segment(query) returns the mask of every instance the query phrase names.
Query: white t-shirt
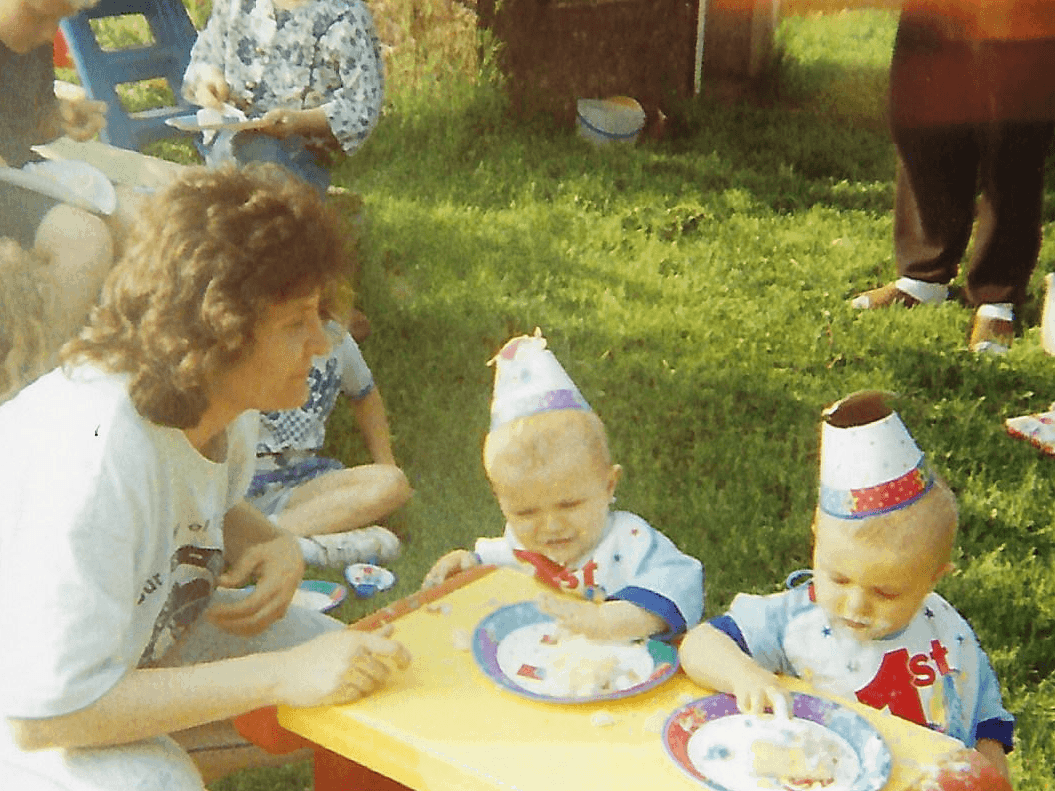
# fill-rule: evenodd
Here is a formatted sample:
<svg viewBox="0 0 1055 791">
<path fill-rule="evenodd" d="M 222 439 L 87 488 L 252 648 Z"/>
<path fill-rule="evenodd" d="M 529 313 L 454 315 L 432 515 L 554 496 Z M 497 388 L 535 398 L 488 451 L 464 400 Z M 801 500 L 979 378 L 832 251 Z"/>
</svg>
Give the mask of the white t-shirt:
<svg viewBox="0 0 1055 791">
<path fill-rule="evenodd" d="M 0 631 L 6 643 L 0 654 L 0 717 L 45 718 L 78 710 L 95 702 L 133 668 L 149 666 L 163 654 L 204 609 L 223 565 L 222 523 L 227 510 L 242 499 L 252 472 L 258 413 L 246 412 L 228 427 L 226 457 L 218 464 L 198 454 L 180 430 L 158 426 L 140 416 L 128 397 L 125 378 L 81 366 L 69 377 L 60 370 L 47 374 L 0 408 L 0 508 Z M 0 728 L 0 763 L 32 759 L 10 744 L 7 728 Z"/>
</svg>

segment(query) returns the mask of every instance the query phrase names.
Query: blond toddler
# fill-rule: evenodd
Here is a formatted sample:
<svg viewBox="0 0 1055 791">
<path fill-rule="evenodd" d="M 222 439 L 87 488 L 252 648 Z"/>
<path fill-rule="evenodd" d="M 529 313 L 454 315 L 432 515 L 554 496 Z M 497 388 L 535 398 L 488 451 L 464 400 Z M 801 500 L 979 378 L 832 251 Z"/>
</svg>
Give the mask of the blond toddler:
<svg viewBox="0 0 1055 791">
<path fill-rule="evenodd" d="M 851 395 L 826 410 L 822 431 L 820 500 L 812 528 L 814 537 L 812 580 L 771 596 L 738 594 L 727 613 L 689 632 L 679 649 L 685 672 L 704 686 L 736 695 L 741 710 L 759 714 L 768 706 L 787 712 L 789 696 L 778 675 L 806 678 L 819 691 L 850 698 L 952 736 L 983 754 L 1005 778 L 1009 776 L 1005 752 L 1013 748 L 1014 719 L 1003 706 L 998 680 L 970 625 L 933 588 L 954 567 L 950 561 L 957 528 L 957 502 L 947 485 L 930 471 L 920 450 L 881 393 L 869 392 Z"/>
<path fill-rule="evenodd" d="M 525 568 L 547 586 L 576 596 L 543 596 L 539 606 L 570 631 L 598 639 L 634 639 L 652 635 L 673 636 L 698 623 L 703 611 L 703 570 L 700 561 L 688 556 L 636 514 L 610 509 L 622 468 L 612 462 L 603 425 L 538 334 L 511 339 L 497 357 L 491 428 L 484 445 L 484 468 L 507 524 L 502 537 L 477 539 L 474 551 L 456 550 L 442 557 L 427 574 L 424 587 L 434 586 L 461 570 L 482 564 Z"/>
</svg>

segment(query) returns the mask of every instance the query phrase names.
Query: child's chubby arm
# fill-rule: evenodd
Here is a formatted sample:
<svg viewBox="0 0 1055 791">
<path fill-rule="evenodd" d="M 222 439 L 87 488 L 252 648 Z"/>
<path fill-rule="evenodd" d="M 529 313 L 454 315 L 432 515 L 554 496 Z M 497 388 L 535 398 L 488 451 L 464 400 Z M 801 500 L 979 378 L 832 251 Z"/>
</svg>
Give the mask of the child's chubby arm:
<svg viewBox="0 0 1055 791">
<path fill-rule="evenodd" d="M 391 435 L 384 404 L 379 391 L 376 385 L 365 397 L 350 402 L 354 417 L 373 460 L 376 464 L 385 464 L 396 466 L 395 460 L 391 445 Z"/>
<path fill-rule="evenodd" d="M 630 602 L 617 600 L 594 602 L 551 594 L 542 594 L 538 600 L 538 606 L 541 611 L 551 616 L 566 630 L 592 639 L 609 640 L 629 640 L 640 639 L 667 630 L 668 625 L 662 618 Z"/>
<path fill-rule="evenodd" d="M 448 553 L 440 558 L 433 566 L 424 578 L 421 589 L 425 590 L 436 586 L 460 572 L 481 565 L 481 561 L 475 553 L 468 550 L 460 549 Z"/>
<path fill-rule="evenodd" d="M 777 675 L 760 666 L 729 637 L 709 624 L 703 623 L 688 632 L 679 650 L 679 657 L 686 674 L 700 685 L 736 696 L 739 709 L 744 713 L 762 714 L 768 706 L 780 716 L 788 716 L 791 709 L 789 692 L 779 683 Z"/>
</svg>

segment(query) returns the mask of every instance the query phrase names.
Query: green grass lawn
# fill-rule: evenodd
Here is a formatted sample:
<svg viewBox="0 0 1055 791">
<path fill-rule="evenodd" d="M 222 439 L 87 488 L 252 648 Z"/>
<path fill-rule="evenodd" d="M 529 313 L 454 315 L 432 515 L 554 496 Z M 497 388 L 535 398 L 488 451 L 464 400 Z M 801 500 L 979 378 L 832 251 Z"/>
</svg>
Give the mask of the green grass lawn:
<svg viewBox="0 0 1055 791">
<path fill-rule="evenodd" d="M 459 71 L 439 83 L 423 78 L 392 85 L 390 105 L 367 145 L 335 173 L 335 182 L 362 195 L 360 301 L 375 330 L 362 347 L 387 402 L 397 454 L 417 493 L 391 524 L 406 537 L 395 590 L 341 606 L 336 615 L 349 621 L 413 591 L 438 555 L 503 527 L 479 464 L 492 380 L 486 362 L 508 337 L 541 327 L 557 355 L 608 426 L 615 459 L 625 467 L 617 504 L 644 516 L 707 566 L 707 616 L 721 614 L 737 591 L 775 592 L 789 572 L 810 565 L 809 524 L 815 501 L 819 410 L 857 388 L 886 388 L 899 394 L 898 410 L 936 468 L 954 487 L 962 508 L 956 572 L 938 588 L 973 623 L 1004 686 L 1005 702 L 1018 718 L 1018 747 L 1010 759 L 1017 789 L 1051 789 L 1055 775 L 1055 636 L 1055 553 L 1053 461 L 1004 433 L 1004 418 L 1047 407 L 1055 397 L 1055 365 L 1040 349 L 1038 330 L 1042 275 L 1053 268 L 1053 241 L 1045 242 L 1013 350 L 1005 359 L 978 358 L 963 348 L 969 310 L 953 302 L 934 309 L 864 313 L 850 310 L 848 296 L 892 278 L 891 221 L 895 156 L 884 122 L 884 90 L 896 18 L 886 11 L 784 19 L 774 106 L 725 106 L 702 99 L 688 106 L 685 135 L 628 148 L 593 149 L 568 130 L 540 129 L 507 121 L 496 89 Z M 310 770 L 252 772 L 215 784 L 216 791 L 298 789 L 310 785 Z M 348 417 L 334 419 L 330 450 L 350 463 L 365 457 Z"/>
</svg>

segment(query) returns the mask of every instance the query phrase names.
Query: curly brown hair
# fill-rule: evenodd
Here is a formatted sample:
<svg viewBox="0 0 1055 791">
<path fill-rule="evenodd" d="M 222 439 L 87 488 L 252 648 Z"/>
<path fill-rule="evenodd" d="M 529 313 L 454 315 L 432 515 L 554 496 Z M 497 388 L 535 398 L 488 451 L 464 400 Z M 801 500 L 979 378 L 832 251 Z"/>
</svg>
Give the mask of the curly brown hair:
<svg viewBox="0 0 1055 791">
<path fill-rule="evenodd" d="M 16 240 L 0 237 L 0 403 L 14 396 L 22 387 L 54 366 L 58 349 L 66 338 L 59 329 L 62 325 L 57 316 L 56 283 L 48 260 L 38 251 L 25 251 Z"/>
<path fill-rule="evenodd" d="M 125 253 L 106 281 L 101 302 L 93 311 L 89 325 L 61 352 L 65 364 L 92 363 L 110 371 L 130 374 L 129 393 L 140 414 L 158 424 L 183 429 L 196 427 L 207 407 L 209 383 L 250 349 L 256 324 L 266 306 L 310 293 L 316 287 L 328 291 L 351 271 L 335 215 L 314 189 L 273 165 L 251 165 L 244 168 L 190 168 L 147 203 L 134 229 Z"/>
</svg>

